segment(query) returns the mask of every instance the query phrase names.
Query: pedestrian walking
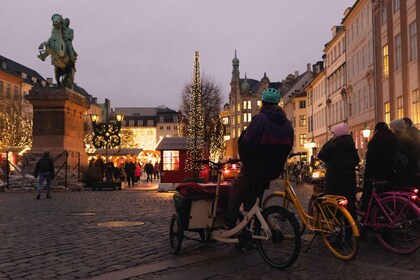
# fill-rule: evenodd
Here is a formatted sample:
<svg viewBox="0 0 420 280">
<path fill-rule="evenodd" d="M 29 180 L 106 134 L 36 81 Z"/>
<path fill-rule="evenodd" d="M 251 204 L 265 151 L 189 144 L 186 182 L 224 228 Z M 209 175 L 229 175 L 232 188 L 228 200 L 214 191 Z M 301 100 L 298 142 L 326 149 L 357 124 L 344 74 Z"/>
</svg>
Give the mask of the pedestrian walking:
<svg viewBox="0 0 420 280">
<path fill-rule="evenodd" d="M 50 152 L 48 151 L 44 151 L 43 156 L 38 160 L 36 165 L 35 168 L 35 178 L 38 178 L 37 192 L 37 196 L 36 199 L 40 199 L 44 180 L 46 181 L 46 189 L 47 191 L 46 198 L 51 198 L 51 181 L 54 177 L 54 166 L 52 158 L 50 156 Z"/>
<path fill-rule="evenodd" d="M 138 162 L 134 165 L 136 165 L 135 172 L 135 182 L 139 182 L 140 180 L 141 175 L 142 171 L 142 169 L 139 163 Z"/>
<path fill-rule="evenodd" d="M 127 178 L 128 187 L 130 187 L 130 186 L 134 187 L 135 179 L 135 171 L 136 167 L 134 163 L 133 164 L 132 159 L 128 160 L 130 161 L 127 160 L 125 165 L 124 170 L 126 174 Z"/>
<path fill-rule="evenodd" d="M 159 172 L 160 174 L 160 166 L 158 162 L 157 161 L 154 165 L 154 179 L 160 179 Z"/>
<path fill-rule="evenodd" d="M 154 171 L 154 167 L 152 163 L 151 162 L 150 160 L 145 166 L 145 170 L 147 174 L 147 178 L 146 181 L 149 182 L 149 179 L 151 183 L 152 181 L 152 176 Z"/>
</svg>

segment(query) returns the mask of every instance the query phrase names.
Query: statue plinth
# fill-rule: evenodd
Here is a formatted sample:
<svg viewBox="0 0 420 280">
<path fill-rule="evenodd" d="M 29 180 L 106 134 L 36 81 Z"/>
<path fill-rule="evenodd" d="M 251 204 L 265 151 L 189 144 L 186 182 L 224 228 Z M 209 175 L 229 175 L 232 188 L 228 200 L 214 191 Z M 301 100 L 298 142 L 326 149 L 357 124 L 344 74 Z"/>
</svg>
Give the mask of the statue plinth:
<svg viewBox="0 0 420 280">
<path fill-rule="evenodd" d="M 33 105 L 33 143 L 31 153 L 41 153 L 45 150 L 49 150 L 54 157 L 65 151 L 69 151 L 69 164 L 74 165 L 78 160 L 80 153 L 80 162 L 82 166 L 86 165 L 87 157 L 84 147 L 84 126 L 85 114 L 89 106 L 85 97 L 68 88 L 46 87 L 34 87 L 25 98 Z"/>
</svg>

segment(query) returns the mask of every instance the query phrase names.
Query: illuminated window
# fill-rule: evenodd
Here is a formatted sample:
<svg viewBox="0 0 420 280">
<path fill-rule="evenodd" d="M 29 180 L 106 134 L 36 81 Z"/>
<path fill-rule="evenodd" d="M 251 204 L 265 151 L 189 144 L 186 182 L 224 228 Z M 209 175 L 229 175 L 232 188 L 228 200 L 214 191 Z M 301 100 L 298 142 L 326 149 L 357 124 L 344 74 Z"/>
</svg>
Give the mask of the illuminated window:
<svg viewBox="0 0 420 280">
<path fill-rule="evenodd" d="M 389 124 L 390 122 L 390 103 L 388 102 L 387 101 L 384 105 L 384 112 L 385 122 Z"/>
<path fill-rule="evenodd" d="M 143 120 L 138 120 L 137 123 L 138 126 L 143 126 Z"/>
<path fill-rule="evenodd" d="M 241 115 L 238 114 L 237 119 L 237 124 L 240 124 L 241 122 Z"/>
<path fill-rule="evenodd" d="M 129 120 L 129 126 L 134 126 L 134 120 Z"/>
<path fill-rule="evenodd" d="M 416 20 L 409 25 L 409 53 L 410 51 L 409 56 L 410 61 L 417 59 L 417 31 Z M 0 91 L 1 93 L 1 89 Z"/>
<path fill-rule="evenodd" d="M 306 126 L 307 120 L 307 119 L 306 115 L 299 115 L 299 126 L 302 127 Z"/>
<path fill-rule="evenodd" d="M 163 151 L 163 162 L 162 166 L 164 171 L 174 171 L 179 170 L 179 151 Z"/>
<path fill-rule="evenodd" d="M 414 124 L 419 124 L 420 122 L 420 101 L 418 88 L 412 92 L 412 120 Z"/>
<path fill-rule="evenodd" d="M 304 145 L 306 142 L 306 134 L 299 134 L 299 144 L 300 146 L 304 146 Z"/>
<path fill-rule="evenodd" d="M 147 122 L 147 126 L 153 126 L 154 124 L 153 120 L 148 120 Z"/>
<path fill-rule="evenodd" d="M 386 78 L 389 76 L 389 60 L 388 45 L 385 45 L 383 48 L 383 77 Z"/>
<path fill-rule="evenodd" d="M 400 119 L 404 117 L 403 106 L 403 97 L 401 96 L 399 97 L 397 97 L 397 118 Z"/>
<path fill-rule="evenodd" d="M 261 100 L 258 100 L 257 103 L 257 105 L 260 109 L 261 105 Z"/>
<path fill-rule="evenodd" d="M 251 109 L 251 101 L 247 100 L 244 100 L 243 103 L 243 109 Z"/>
<path fill-rule="evenodd" d="M 400 70 L 401 68 L 402 61 L 401 48 L 401 35 L 400 33 L 395 36 L 395 70 Z"/>
<path fill-rule="evenodd" d="M 244 122 L 250 122 L 251 120 L 251 113 L 244 113 L 243 116 Z"/>
<path fill-rule="evenodd" d="M 239 112 L 241 110 L 240 105 L 240 103 L 238 103 L 237 106 L 237 111 Z"/>
</svg>

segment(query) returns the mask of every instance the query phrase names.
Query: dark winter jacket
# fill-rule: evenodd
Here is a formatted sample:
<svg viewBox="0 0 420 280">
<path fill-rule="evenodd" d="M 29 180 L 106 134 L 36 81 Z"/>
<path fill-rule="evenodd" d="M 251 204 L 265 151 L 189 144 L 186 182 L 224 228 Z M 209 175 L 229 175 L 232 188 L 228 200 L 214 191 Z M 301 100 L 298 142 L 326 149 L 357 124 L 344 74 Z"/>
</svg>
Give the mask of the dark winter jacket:
<svg viewBox="0 0 420 280">
<path fill-rule="evenodd" d="M 153 164 L 151 163 L 147 163 L 145 166 L 145 170 L 147 174 L 153 174 L 154 170 Z"/>
<path fill-rule="evenodd" d="M 128 177 L 129 176 L 134 176 L 135 171 L 136 167 L 134 163 L 133 162 L 129 162 L 128 164 L 127 162 L 124 168 L 124 170 Z"/>
<path fill-rule="evenodd" d="M 364 174 L 364 179 L 373 179 L 377 181 L 386 181 L 390 182 L 393 176 L 394 170 L 393 166 L 394 156 L 397 145 L 397 139 L 396 137 L 389 128 L 382 128 L 376 132 L 368 144 L 368 147 L 366 155 L 366 162 Z"/>
<path fill-rule="evenodd" d="M 275 107 L 271 109 L 263 108 L 259 114 L 255 115 L 247 129 L 242 133 L 238 143 L 239 145 L 239 153 L 243 164 L 242 168 L 249 170 L 251 172 L 255 172 L 256 177 L 272 180 L 279 177 L 284 168 L 284 164 L 293 145 L 294 133 L 293 129 L 283 110 L 279 107 Z"/>
<path fill-rule="evenodd" d="M 39 173 L 45 173 L 49 172 L 51 174 L 51 178 L 55 177 L 54 176 L 54 164 L 52 158 L 48 155 L 44 155 L 43 157 L 39 159 L 35 167 L 35 171 L 34 172 L 35 178 L 37 178 Z"/>
<path fill-rule="evenodd" d="M 345 135 L 332 139 L 325 143 L 318 154 L 318 158 L 327 163 L 327 167 L 324 193 L 326 194 L 343 195 L 349 198 L 354 191 L 355 193 L 356 183 L 356 177 L 355 168 L 358 164 L 360 160 L 353 140 L 350 135 Z"/>
</svg>

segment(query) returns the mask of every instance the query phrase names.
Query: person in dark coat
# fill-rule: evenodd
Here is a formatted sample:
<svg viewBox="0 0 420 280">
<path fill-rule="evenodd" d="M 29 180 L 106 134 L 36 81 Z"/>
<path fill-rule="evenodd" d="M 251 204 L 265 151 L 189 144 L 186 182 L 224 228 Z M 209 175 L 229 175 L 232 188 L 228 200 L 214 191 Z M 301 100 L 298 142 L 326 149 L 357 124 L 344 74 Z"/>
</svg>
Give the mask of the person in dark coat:
<svg viewBox="0 0 420 280">
<path fill-rule="evenodd" d="M 128 187 L 130 187 L 130 186 L 134 187 L 135 181 L 135 171 L 136 167 L 134 163 L 133 163 L 131 159 L 128 161 L 126 161 L 126 163 L 124 167 L 124 170 L 126 174 L 127 178 Z"/>
<path fill-rule="evenodd" d="M 257 197 L 261 198 L 265 190 L 269 187 L 270 181 L 278 178 L 284 169 L 284 164 L 290 151 L 293 146 L 294 136 L 294 131 L 282 108 L 278 105 L 280 98 L 280 93 L 275 89 L 269 88 L 264 90 L 261 97 L 262 103 L 262 107 L 259 113 L 253 117 L 247 129 L 242 132 L 238 142 L 239 153 L 242 164 L 241 170 L 237 176 L 233 181 L 230 189 L 229 200 L 225 226 L 228 228 L 234 227 L 239 214 L 239 207 L 243 202 L 245 211 L 249 211 L 255 203 Z"/>
<path fill-rule="evenodd" d="M 390 183 L 395 187 L 407 187 L 413 184 L 419 183 L 417 178 L 415 174 L 417 170 L 417 165 L 415 151 L 415 143 L 413 139 L 406 133 L 406 125 L 403 119 L 398 119 L 390 122 L 390 127 L 392 131 L 396 137 L 397 141 L 397 151 L 405 156 L 405 160 L 407 163 L 403 167 L 401 163 L 396 165 L 394 160 L 394 174 L 393 179 Z"/>
<path fill-rule="evenodd" d="M 420 130 L 416 127 L 413 124 L 412 120 L 409 118 L 405 117 L 403 119 L 406 125 L 406 132 L 409 137 L 414 140 L 414 152 L 416 159 L 416 173 L 420 175 Z"/>
<path fill-rule="evenodd" d="M 388 184 L 393 180 L 394 172 L 393 164 L 395 151 L 397 146 L 397 139 L 385 122 L 379 122 L 375 125 L 374 134 L 368 144 L 366 155 L 366 161 L 364 173 L 363 191 L 362 200 L 362 210 L 366 211 L 373 189 L 372 180 L 386 184 Z"/>
<path fill-rule="evenodd" d="M 332 127 L 332 138 L 325 143 L 318 154 L 318 158 L 327 163 L 327 167 L 325 181 L 324 194 L 339 195 L 345 196 L 348 201 L 347 209 L 355 218 L 355 205 L 356 183 L 356 175 L 355 168 L 359 163 L 360 160 L 353 140 L 349 133 L 348 125 L 343 122 Z"/>
<path fill-rule="evenodd" d="M 152 163 L 151 162 L 150 160 L 145 166 L 145 170 L 147 175 L 147 181 L 148 183 L 150 179 L 150 182 L 152 182 L 152 176 L 154 171 L 154 167 Z"/>
<path fill-rule="evenodd" d="M 44 151 L 43 155 L 37 162 L 34 173 L 35 178 L 38 178 L 37 192 L 37 196 L 36 199 L 40 199 L 44 180 L 46 181 L 46 189 L 47 191 L 46 198 L 51 198 L 51 181 L 54 177 L 54 164 L 49 151 Z"/>
</svg>

